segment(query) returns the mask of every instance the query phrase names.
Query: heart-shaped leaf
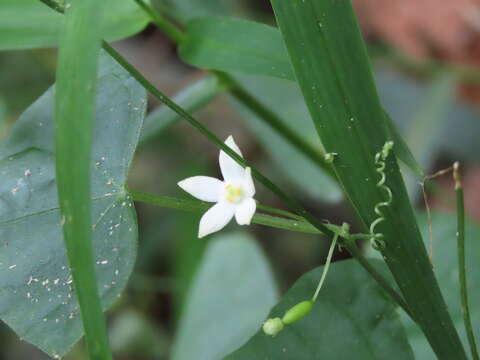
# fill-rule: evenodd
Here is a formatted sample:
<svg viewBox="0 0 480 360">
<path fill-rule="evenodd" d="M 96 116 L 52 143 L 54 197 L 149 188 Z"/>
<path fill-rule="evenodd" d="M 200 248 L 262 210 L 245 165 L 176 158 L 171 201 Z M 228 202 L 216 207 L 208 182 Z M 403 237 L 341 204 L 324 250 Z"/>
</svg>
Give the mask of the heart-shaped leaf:
<svg viewBox="0 0 480 360">
<path fill-rule="evenodd" d="M 57 46 L 59 38 L 59 34 L 63 23 L 63 15 L 55 12 L 39 0 L 1 0 L 0 5 L 0 45 L 0 50 L 19 49 Z M 148 15 L 131 0 L 104 0 L 106 9 L 104 17 L 104 37 L 108 40 L 120 39 L 137 33 L 145 27 L 149 20 Z"/>
<path fill-rule="evenodd" d="M 14 127 L 0 150 L 0 171 L 2 178 L 0 191 L 0 317 L 7 324 L 23 339 L 37 346 L 51 356 L 63 356 L 82 335 L 82 324 L 64 247 L 55 178 L 53 137 L 54 131 L 53 112 L 54 90 L 53 86 L 25 111 Z M 137 225 L 135 212 L 125 188 L 127 174 L 138 139 L 145 112 L 146 96 L 144 89 L 109 56 L 101 53 L 97 94 L 97 105 L 92 160 L 92 210 L 93 238 L 97 268 L 98 289 L 101 296 L 104 308 L 108 308 L 117 298 L 125 286 L 133 267 L 136 254 Z"/>
<path fill-rule="evenodd" d="M 275 337 L 266 336 L 261 330 L 244 346 L 226 358 L 232 360 L 273 359 L 279 360 L 286 359 L 306 360 L 325 359 L 357 359 L 389 359 L 402 360 L 413 359 L 413 355 L 394 305 L 377 284 L 354 260 L 347 260 L 332 265 L 321 293 L 311 312 L 307 316 L 295 323 L 288 325 Z M 302 276 L 284 296 L 271 312 L 269 317 L 282 317 L 285 311 L 301 301 L 310 299 L 319 281 L 322 268 L 318 268 Z M 387 267 L 381 261 L 372 261 L 377 269 L 387 275 Z"/>
</svg>

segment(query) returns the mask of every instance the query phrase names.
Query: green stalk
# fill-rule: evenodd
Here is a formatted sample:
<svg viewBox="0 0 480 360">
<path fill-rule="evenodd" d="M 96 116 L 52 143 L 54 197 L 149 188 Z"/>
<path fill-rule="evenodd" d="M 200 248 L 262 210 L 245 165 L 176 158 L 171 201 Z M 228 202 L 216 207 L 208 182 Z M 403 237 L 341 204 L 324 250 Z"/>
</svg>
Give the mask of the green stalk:
<svg viewBox="0 0 480 360">
<path fill-rule="evenodd" d="M 263 210 L 272 214 L 280 215 L 281 216 L 296 220 L 304 221 L 304 219 L 297 215 L 288 211 L 280 209 L 274 208 L 264 205 L 257 203 L 257 208 L 261 210 Z"/>
<path fill-rule="evenodd" d="M 165 196 L 155 195 L 134 190 L 129 190 L 129 193 L 133 200 L 153 205 L 167 208 L 192 212 L 206 212 L 213 204 L 195 200 L 181 199 Z M 324 234 L 309 223 L 302 219 L 287 219 L 266 214 L 256 213 L 252 219 L 252 223 L 287 230 L 307 233 L 319 235 Z M 276 212 L 282 214 L 289 213 L 279 209 L 274 209 L 260 204 L 256 207 L 275 213 Z M 336 226 L 332 226 L 332 228 L 337 228 Z"/>
<path fill-rule="evenodd" d="M 64 239 L 76 295 L 78 300 L 85 333 L 85 338 L 90 360 L 107 360 L 112 358 L 108 343 L 105 320 L 98 292 L 91 232 L 90 172 L 92 135 L 95 113 L 95 103 L 97 72 L 97 59 L 101 44 L 102 6 L 97 0 L 72 0 L 69 7 L 65 12 L 65 25 L 59 53 L 55 100 L 55 109 L 56 175 L 60 207 L 62 216 Z"/>
<path fill-rule="evenodd" d="M 454 165 L 454 170 L 453 174 L 455 182 L 456 203 L 457 217 L 457 241 L 458 257 L 459 275 L 460 293 L 464 323 L 470 349 L 473 360 L 479 360 L 479 355 L 475 339 L 470 313 L 468 298 L 468 289 L 466 275 L 465 252 L 465 214 L 463 188 L 459 172 L 459 164 L 457 161 Z"/>
</svg>

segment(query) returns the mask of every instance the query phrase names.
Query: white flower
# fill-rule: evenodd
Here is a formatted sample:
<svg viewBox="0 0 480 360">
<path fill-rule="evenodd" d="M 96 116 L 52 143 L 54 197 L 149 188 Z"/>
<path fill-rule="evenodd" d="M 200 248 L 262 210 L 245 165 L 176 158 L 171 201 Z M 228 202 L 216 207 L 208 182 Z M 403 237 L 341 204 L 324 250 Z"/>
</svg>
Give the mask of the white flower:
<svg viewBox="0 0 480 360">
<path fill-rule="evenodd" d="M 188 178 L 181 181 L 178 184 L 182 189 L 198 199 L 209 202 L 217 202 L 202 217 L 200 221 L 198 236 L 201 238 L 212 233 L 220 230 L 227 225 L 234 216 L 239 225 L 249 225 L 256 209 L 256 204 L 253 198 L 255 191 L 250 168 L 244 168 L 228 155 L 220 150 L 219 162 L 222 175 L 224 179 L 223 181 L 215 178 L 204 176 L 197 176 Z M 234 141 L 232 136 L 229 136 L 224 143 L 239 155 L 242 156 L 240 150 Z"/>
</svg>

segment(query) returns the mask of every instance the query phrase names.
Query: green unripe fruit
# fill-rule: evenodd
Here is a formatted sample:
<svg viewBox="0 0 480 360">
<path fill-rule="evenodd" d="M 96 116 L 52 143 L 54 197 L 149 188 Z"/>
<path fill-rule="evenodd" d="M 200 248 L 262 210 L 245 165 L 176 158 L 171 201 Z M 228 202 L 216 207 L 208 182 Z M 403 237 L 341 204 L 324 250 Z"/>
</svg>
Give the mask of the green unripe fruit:
<svg viewBox="0 0 480 360">
<path fill-rule="evenodd" d="M 278 318 L 273 318 L 266 320 L 264 324 L 263 325 L 263 329 L 264 333 L 271 336 L 275 336 L 276 335 L 283 330 L 284 326 L 284 325 L 281 319 L 277 317 Z"/>
<path fill-rule="evenodd" d="M 287 311 L 284 315 L 282 319 L 283 324 L 287 325 L 295 322 L 299 320 L 305 316 L 311 311 L 313 306 L 313 302 L 309 300 L 308 301 L 304 301 L 299 303 Z"/>
</svg>

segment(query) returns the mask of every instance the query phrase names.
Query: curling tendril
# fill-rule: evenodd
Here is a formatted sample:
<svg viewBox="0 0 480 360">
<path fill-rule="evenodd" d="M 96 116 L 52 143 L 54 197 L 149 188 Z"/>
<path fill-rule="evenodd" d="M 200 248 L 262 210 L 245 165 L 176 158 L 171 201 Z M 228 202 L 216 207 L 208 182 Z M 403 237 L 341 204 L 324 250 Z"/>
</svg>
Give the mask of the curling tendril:
<svg viewBox="0 0 480 360">
<path fill-rule="evenodd" d="M 380 152 L 375 155 L 376 172 L 380 175 L 380 179 L 376 185 L 378 188 L 382 189 L 385 194 L 385 200 L 376 204 L 373 211 L 379 216 L 370 224 L 371 243 L 373 248 L 377 250 L 381 250 L 385 247 L 384 234 L 375 232 L 375 227 L 382 222 L 386 220 L 385 219 L 382 209 L 384 207 L 388 207 L 391 205 L 393 197 L 392 193 L 389 187 L 385 184 L 386 180 L 385 167 L 386 169 L 386 160 L 394 144 L 393 141 L 387 141 Z"/>
</svg>

